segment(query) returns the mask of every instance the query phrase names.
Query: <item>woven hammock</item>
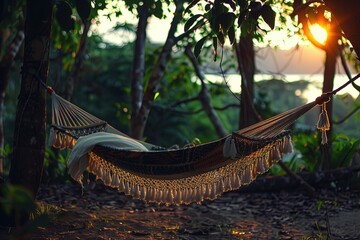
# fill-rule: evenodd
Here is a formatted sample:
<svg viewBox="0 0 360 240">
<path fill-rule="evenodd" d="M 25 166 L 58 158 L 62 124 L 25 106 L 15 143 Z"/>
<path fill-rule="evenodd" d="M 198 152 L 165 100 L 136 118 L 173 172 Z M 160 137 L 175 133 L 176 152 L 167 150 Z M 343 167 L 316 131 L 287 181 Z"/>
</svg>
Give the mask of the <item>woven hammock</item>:
<svg viewBox="0 0 360 240">
<path fill-rule="evenodd" d="M 51 145 L 57 148 L 68 148 L 72 149 L 68 164 L 70 175 L 82 185 L 83 172 L 87 170 L 93 173 L 107 185 L 135 198 L 150 202 L 169 204 L 188 204 L 192 202 L 199 203 L 205 199 L 214 199 L 226 191 L 235 190 L 252 182 L 256 176 L 269 170 L 271 164 L 281 159 L 282 155 L 293 151 L 289 131 L 284 130 L 305 113 L 317 105 L 323 105 L 329 98 L 330 94 L 324 94 L 315 101 L 288 111 L 233 133 L 224 138 L 209 143 L 177 149 L 168 149 L 133 139 L 75 105 L 62 98 L 54 92 L 50 91 L 52 98 L 52 124 L 49 140 Z M 322 131 L 328 130 L 326 113 L 319 121 L 324 127 L 320 127 Z"/>
</svg>

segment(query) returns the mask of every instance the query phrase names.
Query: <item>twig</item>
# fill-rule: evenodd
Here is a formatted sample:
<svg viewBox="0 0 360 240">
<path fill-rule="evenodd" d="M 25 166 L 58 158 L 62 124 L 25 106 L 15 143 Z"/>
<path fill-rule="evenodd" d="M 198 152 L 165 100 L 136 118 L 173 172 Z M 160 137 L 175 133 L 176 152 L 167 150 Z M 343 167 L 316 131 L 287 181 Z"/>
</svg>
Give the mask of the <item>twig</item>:
<svg viewBox="0 0 360 240">
<path fill-rule="evenodd" d="M 348 114 L 342 119 L 338 121 L 334 121 L 333 119 L 333 124 L 340 124 L 347 120 L 349 118 L 360 109 L 360 106 L 355 107 L 349 114 Z"/>
</svg>

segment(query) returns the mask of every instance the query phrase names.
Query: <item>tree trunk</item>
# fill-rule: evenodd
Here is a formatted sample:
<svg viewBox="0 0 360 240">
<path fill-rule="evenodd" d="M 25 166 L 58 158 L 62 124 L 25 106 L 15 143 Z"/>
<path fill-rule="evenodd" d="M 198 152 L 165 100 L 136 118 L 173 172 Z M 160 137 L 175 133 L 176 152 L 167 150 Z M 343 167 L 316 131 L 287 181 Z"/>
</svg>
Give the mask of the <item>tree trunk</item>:
<svg viewBox="0 0 360 240">
<path fill-rule="evenodd" d="M 4 128 L 3 124 L 4 106 L 4 102 L 6 94 L 6 92 L 9 82 L 9 73 L 15 57 L 19 51 L 20 47 L 24 40 L 24 33 L 23 29 L 19 29 L 21 30 L 18 30 L 15 37 L 12 42 L 8 48 L 6 53 L 2 59 L 0 63 L 0 119 L 0 149 L 4 149 Z M 3 160 L 1 155 L 0 158 L 0 175 L 3 171 Z"/>
<path fill-rule="evenodd" d="M 131 119 L 135 119 L 138 115 L 140 110 L 143 97 L 143 78 L 145 70 L 145 51 L 146 31 L 149 15 L 149 11 L 145 5 L 141 5 L 143 6 L 139 6 L 138 11 L 139 19 L 136 33 L 136 37 L 134 49 L 134 58 L 132 71 L 131 92 L 131 102 L 132 108 Z M 135 121 L 131 121 L 130 131 L 130 135 L 134 137 L 140 137 L 135 134 L 137 126 Z"/>
<path fill-rule="evenodd" d="M 326 44 L 326 50 L 325 48 L 326 54 L 323 85 L 322 92 L 324 93 L 333 91 L 335 72 L 336 74 L 336 61 L 339 54 L 338 49 L 338 44 L 337 42 L 339 38 L 338 35 L 329 33 Z M 331 151 L 331 146 L 332 128 L 327 133 L 328 144 L 323 145 L 322 148 L 323 152 L 322 157 L 322 166 L 323 170 L 330 169 Z M 326 108 L 331 126 L 332 124 L 333 114 L 333 102 L 331 98 L 330 101 L 326 104 Z"/>
<path fill-rule="evenodd" d="M 241 76 L 241 86 L 240 109 L 239 128 L 244 128 L 257 122 L 260 120 L 258 115 L 254 107 L 254 102 L 253 104 L 254 96 L 254 87 L 255 63 L 255 55 L 253 42 L 252 38 L 252 34 L 248 34 L 245 36 L 241 36 L 238 44 L 235 44 L 236 55 L 238 64 L 238 69 Z"/>
<path fill-rule="evenodd" d="M 163 77 L 166 67 L 166 63 L 171 53 L 171 49 L 176 43 L 177 39 L 175 35 L 176 30 L 182 18 L 182 14 L 184 10 L 184 1 L 182 0 L 181 1 L 177 1 L 176 8 L 174 15 L 168 34 L 167 38 L 157 61 L 152 70 L 148 84 L 143 97 L 140 109 L 138 114 L 131 119 L 133 128 L 132 137 L 139 139 L 143 138 L 143 135 L 148 117 L 152 106 L 153 105 L 154 97 L 158 89 L 160 83 Z"/>
<path fill-rule="evenodd" d="M 45 123 L 46 119 L 45 108 L 45 96 L 46 92 L 41 85 L 36 79 L 39 78 L 46 83 L 48 75 L 50 36 L 52 20 L 53 6 L 53 1 L 29 0 L 27 2 L 25 29 L 25 48 L 21 87 L 17 108 L 15 123 L 13 153 L 10 172 L 10 182 L 14 184 L 18 184 L 30 190 L 35 196 L 38 190 L 41 179 L 45 149 Z"/>
<path fill-rule="evenodd" d="M 201 103 L 204 110 L 208 116 L 216 131 L 218 136 L 221 138 L 226 136 L 227 132 L 223 125 L 214 108 L 211 102 L 211 96 L 209 91 L 206 86 L 205 82 L 205 75 L 201 70 L 198 62 L 191 49 L 191 45 L 188 45 L 185 50 L 186 55 L 187 55 L 191 62 L 194 68 L 196 73 L 202 84 L 201 86 L 201 90 L 199 94 L 199 99 Z"/>
<path fill-rule="evenodd" d="M 65 92 L 64 94 L 64 98 L 70 102 L 73 95 L 75 85 L 75 81 L 77 78 L 79 74 L 79 72 L 82 66 L 84 58 L 86 45 L 88 37 L 88 33 L 91 25 L 91 21 L 86 21 L 83 26 L 83 32 L 81 36 L 79 45 L 78 49 L 76 53 L 75 61 L 71 69 L 71 71 L 67 79 Z"/>
</svg>

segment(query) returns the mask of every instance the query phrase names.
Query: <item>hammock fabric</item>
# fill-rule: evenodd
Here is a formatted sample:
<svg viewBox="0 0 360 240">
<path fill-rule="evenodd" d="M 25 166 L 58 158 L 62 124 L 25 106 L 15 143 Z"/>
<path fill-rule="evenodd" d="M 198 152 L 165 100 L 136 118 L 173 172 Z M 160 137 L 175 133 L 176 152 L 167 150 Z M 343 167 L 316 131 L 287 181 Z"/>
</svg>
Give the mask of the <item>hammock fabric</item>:
<svg viewBox="0 0 360 240">
<path fill-rule="evenodd" d="M 253 181 L 256 176 L 269 170 L 271 164 L 281 159 L 282 155 L 292 151 L 292 147 L 289 132 L 284 130 L 292 124 L 299 117 L 317 105 L 321 105 L 329 99 L 330 94 L 324 94 L 315 101 L 288 111 L 231 134 L 224 138 L 209 143 L 177 149 L 167 149 L 131 138 L 73 104 L 63 99 L 54 92 L 50 90 L 52 98 L 52 126 L 49 139 L 51 145 L 58 148 L 68 148 L 72 149 L 68 164 L 70 175 L 82 185 L 82 175 L 85 170 L 92 172 L 107 185 L 135 198 L 150 202 L 169 204 L 188 204 L 192 202 L 200 202 L 206 199 L 214 199 L 226 191 L 235 190 Z"/>
</svg>

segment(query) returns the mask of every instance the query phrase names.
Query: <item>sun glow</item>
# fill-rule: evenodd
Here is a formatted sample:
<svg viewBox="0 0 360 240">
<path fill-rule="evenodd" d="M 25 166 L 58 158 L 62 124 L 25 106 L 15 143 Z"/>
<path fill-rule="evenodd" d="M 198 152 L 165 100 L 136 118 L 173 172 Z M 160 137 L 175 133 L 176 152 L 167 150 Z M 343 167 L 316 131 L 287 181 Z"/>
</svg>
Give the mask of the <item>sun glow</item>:
<svg viewBox="0 0 360 240">
<path fill-rule="evenodd" d="M 311 33 L 314 37 L 320 44 L 324 44 L 326 42 L 327 38 L 327 31 L 322 27 L 318 24 L 313 24 L 315 25 L 310 25 L 310 29 Z"/>
</svg>

